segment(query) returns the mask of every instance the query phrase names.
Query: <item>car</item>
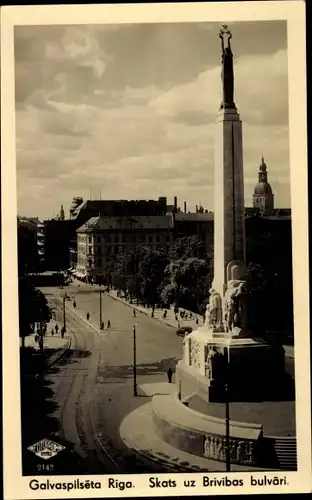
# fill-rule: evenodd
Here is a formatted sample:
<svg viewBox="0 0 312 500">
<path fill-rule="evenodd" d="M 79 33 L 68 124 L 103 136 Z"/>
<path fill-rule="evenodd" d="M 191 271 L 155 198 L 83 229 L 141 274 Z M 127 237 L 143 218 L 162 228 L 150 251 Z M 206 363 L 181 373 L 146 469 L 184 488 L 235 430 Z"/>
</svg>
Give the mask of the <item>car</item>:
<svg viewBox="0 0 312 500">
<path fill-rule="evenodd" d="M 194 330 L 192 328 L 188 326 L 183 326 L 185 327 L 178 328 L 176 331 L 176 335 L 181 336 L 185 336 L 185 335 L 190 333 Z"/>
</svg>

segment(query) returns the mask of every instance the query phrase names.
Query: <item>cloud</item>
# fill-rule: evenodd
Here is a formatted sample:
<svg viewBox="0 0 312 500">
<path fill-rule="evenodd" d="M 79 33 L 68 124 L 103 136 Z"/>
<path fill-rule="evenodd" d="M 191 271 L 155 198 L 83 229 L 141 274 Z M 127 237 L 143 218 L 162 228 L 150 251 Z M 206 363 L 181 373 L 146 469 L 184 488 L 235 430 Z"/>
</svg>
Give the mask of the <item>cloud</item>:
<svg viewBox="0 0 312 500">
<path fill-rule="evenodd" d="M 102 189 L 102 198 L 155 198 L 162 195 L 172 199 L 176 195 L 192 207 L 201 202 L 208 209 L 213 209 L 214 155 L 214 125 L 221 97 L 219 41 L 211 27 L 212 47 L 202 46 L 210 32 L 203 25 L 165 26 L 154 25 L 57 27 L 53 30 L 39 29 L 41 48 L 30 29 L 22 29 L 16 39 L 16 128 L 19 213 L 49 217 L 62 205 L 69 206 L 73 195 L 88 197 L 90 189 Z M 268 164 L 270 182 L 277 187 L 276 200 L 285 206 L 289 205 L 289 193 L 287 55 L 283 42 L 279 42 L 271 25 L 267 30 L 272 33 L 272 48 L 265 39 L 262 54 L 257 43 L 251 56 L 253 40 L 235 56 L 235 98 L 243 122 L 245 186 L 246 200 L 251 201 L 252 186 L 257 180 L 258 165 L 263 152 Z M 249 35 L 245 25 L 235 27 L 238 47 Z"/>
<path fill-rule="evenodd" d="M 284 49 L 270 56 L 241 57 L 237 60 L 234 68 L 235 74 L 235 100 L 246 121 L 253 123 L 274 124 L 287 123 L 288 117 L 287 61 L 287 54 Z M 159 114 L 168 117 L 184 119 L 186 123 L 196 125 L 199 118 L 213 119 L 216 113 L 216 108 L 221 99 L 221 81 L 220 66 L 216 67 L 203 72 L 193 81 L 187 84 L 176 86 L 150 101 L 149 106 L 155 108 Z"/>
</svg>

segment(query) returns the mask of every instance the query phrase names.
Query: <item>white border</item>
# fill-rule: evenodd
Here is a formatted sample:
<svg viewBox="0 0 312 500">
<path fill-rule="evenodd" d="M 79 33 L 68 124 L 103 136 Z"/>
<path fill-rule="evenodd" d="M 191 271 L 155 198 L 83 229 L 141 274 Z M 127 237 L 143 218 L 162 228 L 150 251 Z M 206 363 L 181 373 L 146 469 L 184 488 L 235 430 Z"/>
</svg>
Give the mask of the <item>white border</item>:
<svg viewBox="0 0 312 500">
<path fill-rule="evenodd" d="M 183 487 L 183 474 L 160 475 L 176 479 L 181 488 L 153 489 L 148 488 L 148 475 L 122 476 L 123 480 L 130 479 L 137 485 L 133 490 L 107 490 L 107 479 L 104 475 L 97 478 L 104 485 L 102 490 L 88 490 L 87 497 L 188 495 L 272 493 L 289 492 L 311 492 L 311 451 L 309 330 L 307 177 L 306 81 L 305 18 L 305 6 L 303 1 L 265 1 L 261 2 L 237 2 L 194 4 L 94 5 L 5 7 L 1 8 L 1 116 L 2 180 L 2 238 L 3 356 L 3 381 L 4 411 L 3 417 L 4 475 L 5 498 L 10 500 L 32 498 L 82 498 L 86 496 L 86 490 L 56 491 L 31 491 L 28 486 L 30 478 L 21 476 L 19 376 L 19 355 L 17 287 L 16 176 L 13 29 L 14 25 L 77 24 L 163 22 L 221 22 L 275 20 L 288 20 L 289 116 L 293 255 L 295 343 L 297 361 L 295 365 L 298 451 L 298 472 L 286 473 L 288 486 L 248 487 L 250 473 L 231 474 L 231 479 L 236 476 L 244 479 L 244 488 L 230 488 L 226 487 L 206 488 L 198 485 L 194 491 Z M 188 478 L 197 478 L 198 484 L 203 484 L 199 479 L 205 474 L 188 474 Z M 64 481 L 64 477 L 53 476 L 54 481 Z M 263 473 L 254 473 L 253 477 L 263 477 Z M 67 477 L 67 481 L 73 481 L 73 477 Z M 90 479 L 96 480 L 94 475 Z"/>
</svg>

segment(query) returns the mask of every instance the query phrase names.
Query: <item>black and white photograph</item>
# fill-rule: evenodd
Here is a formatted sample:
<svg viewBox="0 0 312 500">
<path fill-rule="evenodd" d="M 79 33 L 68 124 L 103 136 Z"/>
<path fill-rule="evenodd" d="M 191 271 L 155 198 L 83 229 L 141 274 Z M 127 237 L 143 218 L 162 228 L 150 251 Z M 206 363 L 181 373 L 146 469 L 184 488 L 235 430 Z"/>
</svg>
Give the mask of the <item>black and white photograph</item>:
<svg viewBox="0 0 312 500">
<path fill-rule="evenodd" d="M 246 12 L 240 18 L 230 3 L 196 5 L 202 15 L 183 17 L 184 4 L 171 5 L 167 15 L 144 17 L 139 6 L 117 6 L 117 15 L 109 22 L 110 6 L 93 6 L 99 17 L 79 8 L 80 22 L 69 21 L 75 7 L 47 7 L 27 14 L 28 23 L 12 22 L 16 9 L 7 10 L 12 37 L 2 50 L 13 48 L 13 57 L 8 69 L 12 87 L 7 95 L 14 105 L 7 125 L 13 140 L 11 165 L 3 159 L 3 239 L 12 239 L 2 257 L 13 312 L 3 333 L 10 350 L 4 356 L 4 382 L 17 412 L 8 416 L 7 424 L 16 422 L 18 466 L 26 493 L 20 498 L 40 498 L 66 491 L 67 496 L 109 496 L 143 494 L 132 478 L 147 475 L 144 492 L 150 495 L 185 494 L 202 494 L 228 492 L 286 492 L 293 476 L 299 493 L 308 483 L 299 485 L 298 470 L 311 472 L 309 432 L 309 356 L 307 234 L 296 229 L 307 224 L 305 128 L 296 144 L 299 110 L 292 120 L 294 80 L 305 72 L 290 65 L 291 45 L 296 38 L 290 27 L 290 6 L 299 2 L 263 2 L 269 14 L 246 18 L 248 7 L 245 2 L 234 2 Z M 10 170 L 10 197 L 4 186 Z M 305 81 L 297 82 L 305 99 Z M 304 9 L 298 9 L 298 19 L 304 22 Z M 173 13 L 183 16 L 177 22 Z"/>
</svg>

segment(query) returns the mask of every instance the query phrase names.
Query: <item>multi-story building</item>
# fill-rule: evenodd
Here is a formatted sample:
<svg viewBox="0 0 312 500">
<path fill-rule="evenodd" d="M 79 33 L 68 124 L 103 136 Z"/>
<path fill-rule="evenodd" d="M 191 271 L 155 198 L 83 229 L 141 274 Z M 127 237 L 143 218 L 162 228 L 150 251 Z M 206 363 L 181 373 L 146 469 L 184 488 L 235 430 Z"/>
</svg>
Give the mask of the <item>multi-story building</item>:
<svg viewBox="0 0 312 500">
<path fill-rule="evenodd" d="M 174 220 L 174 238 L 176 239 L 181 238 L 187 236 L 191 236 L 195 235 L 202 240 L 205 246 L 206 253 L 209 253 L 213 246 L 213 227 L 214 216 L 213 212 L 200 212 L 198 211 L 194 213 L 184 213 L 180 212 L 173 214 Z"/>
<path fill-rule="evenodd" d="M 22 217 L 18 216 L 17 221 L 18 252 L 18 270 L 19 276 L 29 273 L 38 271 L 39 265 L 39 258 L 37 234 L 37 226 L 38 222 L 39 222 L 37 218 L 30 218 Z"/>
<path fill-rule="evenodd" d="M 46 237 L 46 227 L 44 223 L 42 222 L 38 222 L 37 225 L 37 247 L 39 264 L 40 268 L 44 269 L 45 267 L 45 257 Z"/>
<path fill-rule="evenodd" d="M 132 248 L 138 245 L 144 245 L 156 250 L 162 249 L 168 251 L 174 239 L 172 215 L 166 215 L 154 216 L 124 216 L 120 217 L 104 216 L 93 217 L 77 230 L 77 260 L 76 275 L 81 278 L 92 279 L 95 281 L 100 281 L 103 275 L 103 269 L 106 261 L 112 256 L 116 255 L 128 248 Z"/>
</svg>

